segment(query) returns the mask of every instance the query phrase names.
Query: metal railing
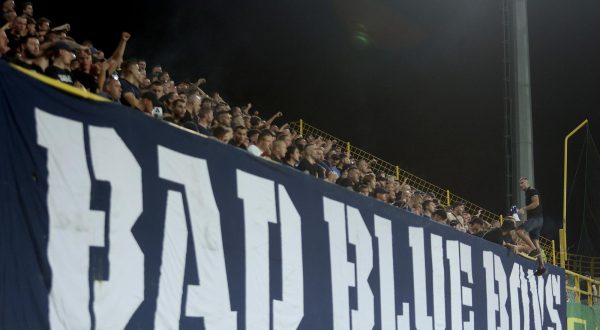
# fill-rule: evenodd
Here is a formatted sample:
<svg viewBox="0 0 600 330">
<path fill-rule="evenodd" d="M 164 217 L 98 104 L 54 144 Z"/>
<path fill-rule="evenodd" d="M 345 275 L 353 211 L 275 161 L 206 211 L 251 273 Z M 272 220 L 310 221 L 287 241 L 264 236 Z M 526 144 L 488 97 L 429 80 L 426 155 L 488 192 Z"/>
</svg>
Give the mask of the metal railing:
<svg viewBox="0 0 600 330">
<path fill-rule="evenodd" d="M 592 257 L 584 256 L 573 254 L 567 254 L 565 268 L 571 271 L 586 275 L 587 276 L 593 278 L 600 278 L 600 257 Z"/>
<path fill-rule="evenodd" d="M 357 160 L 376 161 L 371 163 L 372 170 L 376 173 L 383 173 L 387 175 L 393 175 L 402 182 L 404 181 L 413 188 L 420 191 L 433 193 L 444 204 L 449 205 L 453 202 L 461 202 L 465 205 L 465 209 L 468 213 L 475 214 L 481 209 L 480 218 L 488 222 L 498 220 L 502 223 L 503 219 L 502 215 L 490 211 L 453 193 L 448 189 L 440 187 L 409 172 L 402 169 L 397 165 L 390 163 L 355 146 L 348 141 L 344 141 L 307 123 L 301 120 L 290 123 L 290 129 L 296 131 L 306 138 L 312 135 L 315 138 L 320 137 L 325 140 L 331 140 L 335 141 L 333 147 L 338 148 Z M 544 237 L 540 237 L 539 242 L 547 261 L 555 265 L 557 264 L 557 254 L 555 242 Z"/>
<path fill-rule="evenodd" d="M 344 141 L 309 124 L 301 120 L 290 123 L 290 129 L 295 130 L 305 137 L 311 136 L 316 137 L 321 137 L 322 139 L 335 141 L 334 146 L 350 154 L 355 160 L 376 161 L 371 163 L 371 169 L 377 174 L 382 173 L 396 176 L 401 182 L 405 182 L 413 188 L 422 192 L 432 193 L 441 201 L 445 204 L 449 205 L 454 202 L 460 202 L 464 203 L 466 212 L 474 215 L 481 209 L 480 218 L 488 222 L 495 220 L 501 220 L 501 215 L 494 213 L 451 192 L 447 189 L 442 188 L 419 177 L 409 172 L 399 168 L 399 166 L 388 162 L 357 147 L 353 145 L 348 141 Z"/>
<path fill-rule="evenodd" d="M 600 305 L 600 281 L 590 277 L 581 275 L 575 272 L 569 270 L 565 270 L 567 277 L 566 290 L 569 298 L 574 297 L 574 302 L 586 304 L 589 306 L 596 306 Z"/>
<path fill-rule="evenodd" d="M 344 151 L 356 160 L 376 161 L 369 164 L 375 173 L 383 173 L 387 175 L 393 175 L 399 180 L 408 184 L 413 188 L 423 192 L 433 193 L 439 200 L 448 205 L 456 201 L 464 203 L 466 211 L 472 214 L 482 211 L 480 217 L 487 221 L 498 220 L 502 223 L 503 219 L 502 215 L 496 214 L 455 194 L 451 193 L 449 189 L 444 189 L 394 165 L 351 144 L 304 122 L 303 120 L 290 123 L 290 129 L 294 130 L 305 137 L 311 136 L 334 141 L 333 147 Z M 593 278 L 600 276 L 600 257 L 589 257 L 572 254 L 567 254 L 565 269 L 568 277 L 573 278 L 572 285 L 567 283 L 567 293 L 573 295 L 575 302 L 581 303 L 582 296 L 585 303 L 591 306 L 600 304 L 600 297 L 598 292 L 600 288 L 600 281 Z M 559 257 L 555 241 L 540 236 L 539 243 L 547 262 L 559 266 Z M 524 258 L 528 256 L 523 254 Z"/>
</svg>

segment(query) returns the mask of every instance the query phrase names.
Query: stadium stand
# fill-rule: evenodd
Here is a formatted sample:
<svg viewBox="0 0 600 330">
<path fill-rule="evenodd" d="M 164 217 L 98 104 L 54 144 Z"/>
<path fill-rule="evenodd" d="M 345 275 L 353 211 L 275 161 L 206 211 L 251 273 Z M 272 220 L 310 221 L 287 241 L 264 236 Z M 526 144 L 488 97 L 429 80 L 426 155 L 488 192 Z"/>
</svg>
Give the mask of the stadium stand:
<svg viewBox="0 0 600 330">
<path fill-rule="evenodd" d="M 423 221 L 439 221 L 464 232 L 478 235 L 500 225 L 504 220 L 502 215 L 495 213 L 416 176 L 359 148 L 347 141 L 343 141 L 301 120 L 279 125 L 277 121 L 284 115 L 280 111 L 269 118 L 261 118 L 250 102 L 245 105 L 231 105 L 219 93 L 207 94 L 201 87 L 208 83 L 204 78 L 193 82 L 176 81 L 161 65 L 148 66 L 143 59 L 123 59 L 131 35 L 124 31 L 113 52 L 109 57 L 89 41 L 79 43 L 71 37 L 70 25 L 53 26 L 50 20 L 42 17 L 34 18 L 33 3 L 24 3 L 20 13 L 15 12 L 15 2 L 5 1 L 3 5 L 3 24 L 0 30 L 0 58 L 13 64 L 88 92 L 94 93 L 109 101 L 131 107 L 157 119 L 250 152 L 257 156 L 292 167 L 307 174 L 408 211 L 423 217 Z M 598 281 L 594 279 L 600 276 L 600 259 L 569 255 L 566 268 L 572 280 L 567 287 L 571 296 L 579 302 L 584 294 L 590 305 L 598 303 Z M 540 243 L 548 260 L 557 265 L 554 241 L 542 238 Z M 484 220 L 482 228 L 473 228 L 474 219 Z"/>
</svg>

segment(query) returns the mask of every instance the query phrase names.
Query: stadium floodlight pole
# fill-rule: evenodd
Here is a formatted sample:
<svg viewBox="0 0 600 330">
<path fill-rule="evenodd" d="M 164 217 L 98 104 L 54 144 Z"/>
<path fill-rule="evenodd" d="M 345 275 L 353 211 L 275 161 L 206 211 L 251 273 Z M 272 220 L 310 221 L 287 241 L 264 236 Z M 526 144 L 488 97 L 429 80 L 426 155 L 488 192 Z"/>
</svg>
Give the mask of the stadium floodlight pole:
<svg viewBox="0 0 600 330">
<path fill-rule="evenodd" d="M 503 9 L 505 36 L 504 45 L 505 67 L 505 117 L 506 167 L 507 207 L 514 204 L 523 205 L 525 201 L 516 180 L 521 177 L 527 177 L 532 185 L 535 185 L 534 174 L 532 119 L 529 52 L 527 6 L 527 0 L 504 0 Z"/>
<path fill-rule="evenodd" d="M 565 268 L 567 255 L 566 247 L 567 249 L 566 238 L 566 227 L 567 205 L 567 177 L 568 155 L 568 142 L 570 137 L 571 137 L 582 128 L 588 124 L 588 119 L 586 119 L 581 123 L 566 136 L 564 140 L 564 145 L 563 186 L 563 210 L 562 219 L 563 223 L 561 231 L 559 236 L 560 242 L 560 259 L 561 267 Z"/>
</svg>

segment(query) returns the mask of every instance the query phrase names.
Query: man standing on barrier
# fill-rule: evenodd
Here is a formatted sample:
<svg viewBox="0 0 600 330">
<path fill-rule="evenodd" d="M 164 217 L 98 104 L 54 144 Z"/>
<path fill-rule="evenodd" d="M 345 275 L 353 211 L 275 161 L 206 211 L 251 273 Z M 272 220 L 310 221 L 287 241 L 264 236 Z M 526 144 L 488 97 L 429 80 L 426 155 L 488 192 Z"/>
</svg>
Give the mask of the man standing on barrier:
<svg viewBox="0 0 600 330">
<path fill-rule="evenodd" d="M 539 193 L 535 188 L 529 186 L 528 178 L 524 177 L 519 179 L 519 185 L 522 190 L 525 191 L 526 199 L 526 206 L 519 209 L 519 214 L 526 214 L 527 216 L 526 222 L 520 225 L 517 231 L 518 236 L 528 245 L 533 249 L 529 255 L 536 258 L 538 262 L 538 267 L 535 273 L 536 276 L 540 276 L 546 271 L 541 253 L 539 242 L 539 238 L 543 223 L 542 207 L 541 205 Z"/>
</svg>

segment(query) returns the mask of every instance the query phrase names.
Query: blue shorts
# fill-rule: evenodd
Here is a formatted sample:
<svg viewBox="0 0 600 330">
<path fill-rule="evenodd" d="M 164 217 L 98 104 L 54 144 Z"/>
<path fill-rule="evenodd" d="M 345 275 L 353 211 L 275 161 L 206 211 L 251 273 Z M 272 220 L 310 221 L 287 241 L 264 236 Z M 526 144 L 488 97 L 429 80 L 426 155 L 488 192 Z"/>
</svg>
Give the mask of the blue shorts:
<svg viewBox="0 0 600 330">
<path fill-rule="evenodd" d="M 537 239 L 539 238 L 543 224 L 543 217 L 541 216 L 536 216 L 529 219 L 519 227 L 519 228 L 524 230 L 528 232 L 532 240 Z"/>
</svg>

